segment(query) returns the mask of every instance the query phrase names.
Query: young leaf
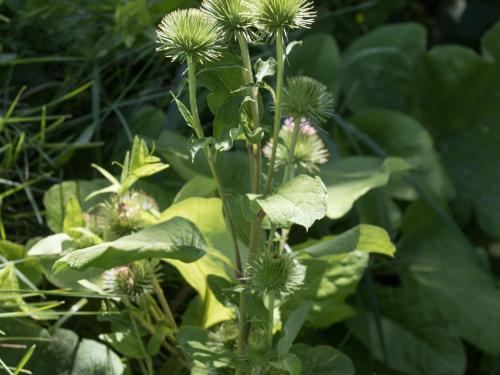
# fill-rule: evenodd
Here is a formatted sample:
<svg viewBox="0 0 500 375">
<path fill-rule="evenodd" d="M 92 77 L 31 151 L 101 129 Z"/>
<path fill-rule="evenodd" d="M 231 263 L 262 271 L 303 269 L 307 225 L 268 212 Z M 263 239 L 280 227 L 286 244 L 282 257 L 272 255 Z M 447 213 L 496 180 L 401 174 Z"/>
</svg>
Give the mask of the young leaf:
<svg viewBox="0 0 500 375">
<path fill-rule="evenodd" d="M 58 233 L 63 231 L 63 225 L 66 212 L 66 206 L 71 198 L 73 196 L 77 198 L 82 209 L 83 212 L 100 202 L 100 198 L 86 200 L 87 196 L 94 191 L 98 190 L 106 185 L 106 180 L 92 180 L 90 181 L 67 181 L 53 186 L 44 194 L 43 202 L 45 207 L 47 224 L 54 233 Z"/>
<path fill-rule="evenodd" d="M 395 246 L 391 241 L 386 231 L 382 228 L 370 225 L 362 224 L 342 234 L 332 238 L 328 238 L 317 243 L 300 251 L 313 257 L 318 257 L 346 253 L 354 251 L 359 251 L 369 253 L 373 252 L 392 256 L 396 250 Z"/>
<path fill-rule="evenodd" d="M 72 229 L 85 226 L 85 223 L 81 207 L 78 200 L 75 196 L 71 196 L 66 206 L 66 211 L 63 224 L 63 231 L 69 234 Z"/>
<path fill-rule="evenodd" d="M 282 357 L 286 355 L 289 351 L 302 326 L 303 325 L 310 310 L 310 306 L 307 305 L 291 313 L 286 322 L 283 329 L 283 335 L 278 342 L 276 350 L 278 357 Z"/>
<path fill-rule="evenodd" d="M 255 199 L 262 209 L 265 212 L 272 224 L 282 228 L 287 228 L 294 224 L 300 225 L 308 229 L 315 221 L 325 217 L 327 206 L 327 191 L 324 184 L 319 177 L 312 177 L 305 175 L 299 175 L 278 188 L 274 193 L 266 197 L 257 198 L 249 196 L 250 199 Z"/>
<path fill-rule="evenodd" d="M 191 113 L 187 107 L 172 93 L 172 95 L 179 110 L 179 111 L 186 122 L 187 125 L 192 128 L 194 127 L 195 121 Z"/>
<path fill-rule="evenodd" d="M 205 146 L 210 144 L 213 140 L 213 138 L 211 137 L 199 139 L 194 136 L 194 135 L 189 138 L 187 145 L 191 158 L 191 162 L 194 162 L 195 157 L 197 153 L 205 147 Z"/>
<path fill-rule="evenodd" d="M 255 74 L 256 82 L 261 82 L 266 77 L 270 76 L 274 76 L 276 72 L 276 68 L 277 64 L 275 59 L 271 57 L 266 60 L 262 60 L 260 57 L 255 63 Z"/>
<path fill-rule="evenodd" d="M 205 242 L 201 233 L 190 221 L 178 217 L 147 228 L 135 233 L 111 242 L 107 242 L 71 252 L 55 263 L 53 269 L 55 274 L 71 269 L 84 270 L 93 267 L 106 269 L 126 264 L 136 260 L 148 258 L 164 258 L 177 259 L 184 262 L 192 262 L 198 259 L 204 254 Z"/>
</svg>

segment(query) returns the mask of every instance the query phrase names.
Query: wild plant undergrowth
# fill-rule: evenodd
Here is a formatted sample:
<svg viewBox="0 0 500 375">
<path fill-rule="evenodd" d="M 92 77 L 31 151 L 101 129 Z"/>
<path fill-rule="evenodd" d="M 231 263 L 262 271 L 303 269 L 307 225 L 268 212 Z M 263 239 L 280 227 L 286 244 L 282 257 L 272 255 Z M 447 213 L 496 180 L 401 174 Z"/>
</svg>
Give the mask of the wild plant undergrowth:
<svg viewBox="0 0 500 375">
<path fill-rule="evenodd" d="M 398 85 L 387 88 L 384 104 L 374 93 L 378 73 L 390 82 L 392 73 L 413 75 L 413 71 L 393 55 L 369 48 L 386 46 L 389 36 L 399 35 L 391 48 L 405 50 L 407 37 L 416 50 L 423 44 L 421 29 L 413 25 L 394 26 L 369 34 L 345 52 L 346 105 L 356 114 L 347 121 L 335 112 L 332 88 L 308 76 L 286 74 L 287 64 L 304 46 L 288 39 L 291 31 L 309 27 L 317 14 L 308 1 L 264 0 L 254 5 L 242 1 L 206 0 L 199 9 L 180 10 L 166 15 L 157 30 L 158 51 L 169 59 L 185 64 L 184 80 L 171 95 L 192 134 L 189 140 L 168 130 L 157 139 L 135 139 L 121 162 L 92 165 L 102 178 L 89 181 L 67 181 L 53 187 L 44 196 L 46 223 L 55 234 L 22 246 L 2 241 L 3 266 L 0 270 L 1 368 L 8 372 L 122 374 L 127 373 L 354 374 L 354 365 L 364 374 L 366 350 L 379 361 L 374 368 L 411 374 L 463 374 L 466 366 L 462 338 L 486 352 L 483 368 L 494 368 L 496 329 L 482 330 L 491 320 L 498 293 L 480 251 L 473 250 L 444 203 L 456 194 L 427 133 L 418 121 L 393 109 L 411 108 Z M 447 48 L 427 53 L 411 50 L 407 53 L 425 59 L 430 72 L 418 72 L 427 78 L 451 56 L 478 68 L 486 78 L 495 78 L 497 51 L 486 41 L 484 61 L 464 50 Z M 362 222 L 380 223 L 380 227 L 362 223 L 334 236 L 319 237 L 297 242 L 292 237 L 352 213 L 353 205 Z M 377 155 L 336 158 L 323 128 L 332 118 L 360 152 L 368 150 Z M 164 178 L 170 168 L 188 182 L 172 198 L 148 185 L 152 178 Z M 366 269 L 366 282 L 359 296 L 370 303 L 356 303 L 356 313 L 347 298 L 353 295 Z M 266 43 L 274 48 L 274 58 L 251 57 L 255 45 Z M 434 103 L 426 95 L 414 112 L 426 119 Z M 387 262 L 396 249 L 391 240 L 403 225 L 397 264 Z M 404 223 L 394 200 L 415 201 L 405 213 Z M 348 332 L 344 339 L 328 327 L 345 320 Z M 446 130 L 440 148 L 449 164 L 455 155 L 446 149 Z M 442 247 L 456 251 L 447 255 L 453 267 L 443 264 Z M 38 290 L 43 277 L 58 289 Z M 490 234 L 496 230 L 484 216 L 481 225 Z M 207 106 L 214 118 L 200 118 L 200 108 Z M 494 114 L 494 107 L 483 101 L 484 116 Z M 460 307 L 456 301 L 465 298 L 475 303 Z M 373 273 L 379 271 L 382 282 L 374 283 Z M 481 321 L 462 322 L 480 313 Z M 209 89 L 209 96 L 201 94 L 200 85 Z M 368 253 L 384 254 L 370 261 Z M 457 278 L 454 268 L 465 271 Z"/>
</svg>

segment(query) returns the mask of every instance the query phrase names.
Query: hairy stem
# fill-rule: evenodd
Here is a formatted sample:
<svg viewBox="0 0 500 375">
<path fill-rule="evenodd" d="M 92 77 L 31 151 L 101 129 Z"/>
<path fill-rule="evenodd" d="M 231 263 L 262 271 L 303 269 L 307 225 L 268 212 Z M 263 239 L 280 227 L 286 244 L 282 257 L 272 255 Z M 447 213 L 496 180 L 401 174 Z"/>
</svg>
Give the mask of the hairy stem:
<svg viewBox="0 0 500 375">
<path fill-rule="evenodd" d="M 293 118 L 294 125 L 290 147 L 288 151 L 288 156 L 283 179 L 283 183 L 285 183 L 293 178 L 295 174 L 295 170 L 293 162 L 295 150 L 300 129 L 300 123 L 299 119 Z M 282 229 L 280 244 L 280 249 L 283 250 L 286 244 L 289 233 L 289 229 Z"/>
<path fill-rule="evenodd" d="M 269 193 L 273 179 L 276 155 L 279 138 L 279 134 L 281 123 L 282 101 L 284 74 L 284 42 L 282 32 L 278 31 L 276 35 L 276 50 L 277 72 L 276 97 L 275 104 L 275 112 L 273 130 L 271 157 L 269 163 L 264 193 Z"/>
<path fill-rule="evenodd" d="M 235 254 L 236 266 L 236 277 L 242 281 L 243 270 L 238 241 L 234 225 L 226 198 L 223 186 L 217 170 L 214 156 L 211 148 L 206 144 L 203 149 L 211 172 L 216 184 L 219 195 L 223 205 L 223 210 L 229 226 L 229 230 L 233 241 Z M 195 123 L 193 124 L 196 134 L 199 139 L 203 139 L 204 135 L 198 113 L 196 97 L 196 69 L 195 64 L 192 59 L 188 59 L 188 81 L 191 112 Z M 238 342 L 240 348 L 244 348 L 246 341 L 246 304 L 244 296 L 240 295 L 239 318 L 239 329 Z"/>
<path fill-rule="evenodd" d="M 252 177 L 251 175 L 252 183 L 252 193 L 256 194 L 260 193 L 261 144 L 249 144 L 249 150 L 251 154 Z M 250 56 L 249 52 L 248 43 L 241 33 L 237 33 L 237 37 L 240 49 L 244 70 L 244 78 L 245 84 L 252 86 L 254 82 L 253 74 Z M 248 87 L 249 95 L 252 100 L 249 105 L 250 105 L 253 127 L 254 131 L 260 127 L 260 115 L 258 99 L 258 87 Z"/>
<path fill-rule="evenodd" d="M 178 328 L 175 319 L 172 313 L 167 300 L 161 287 L 156 277 L 154 277 L 153 282 L 153 288 L 158 298 L 167 322 L 175 332 L 176 330 L 177 332 Z"/>
<path fill-rule="evenodd" d="M 295 150 L 300 129 L 300 122 L 294 118 L 294 127 L 290 147 L 288 151 L 288 157 L 284 175 L 283 182 L 286 182 L 293 178 L 295 173 L 293 162 Z"/>
<path fill-rule="evenodd" d="M 230 232 L 234 247 L 237 272 L 237 277 L 240 278 L 242 274 L 242 265 L 240 252 L 234 224 L 230 212 L 223 186 L 216 166 L 215 157 L 212 150 L 209 145 L 205 145 L 203 148 L 211 173 L 215 181 L 220 199 L 222 200 L 223 210 L 228 222 Z M 198 111 L 196 93 L 196 66 L 193 60 L 189 58 L 188 61 L 188 77 L 189 95 L 191 111 L 194 121 L 193 127 L 198 139 L 204 139 L 204 133 L 201 124 Z"/>
</svg>

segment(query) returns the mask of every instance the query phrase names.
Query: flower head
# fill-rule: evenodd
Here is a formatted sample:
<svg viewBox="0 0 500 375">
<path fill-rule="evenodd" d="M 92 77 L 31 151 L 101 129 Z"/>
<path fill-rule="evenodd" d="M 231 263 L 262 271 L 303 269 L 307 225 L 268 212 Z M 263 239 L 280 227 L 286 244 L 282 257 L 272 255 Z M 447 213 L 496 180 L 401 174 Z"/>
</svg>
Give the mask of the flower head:
<svg viewBox="0 0 500 375">
<path fill-rule="evenodd" d="M 133 301 L 136 301 L 148 294 L 151 294 L 153 287 L 153 282 L 156 276 L 157 277 L 155 269 L 149 260 L 143 260 L 141 261 L 136 261 L 124 266 L 118 267 L 105 271 L 103 275 L 103 279 L 104 289 L 110 293 L 126 297 Z"/>
<path fill-rule="evenodd" d="M 270 249 L 272 250 L 261 251 L 255 258 L 250 265 L 248 271 L 248 286 L 262 298 L 266 298 L 270 296 L 282 300 L 292 294 L 302 286 L 305 275 L 305 267 L 299 263 L 289 254 L 278 249 Z"/>
<path fill-rule="evenodd" d="M 140 191 L 131 190 L 121 195 L 116 195 L 107 201 L 99 205 L 95 213 L 86 216 L 87 225 L 91 231 L 97 234 L 106 241 L 113 240 L 118 238 L 138 231 L 149 225 L 156 224 L 159 214 L 159 208 L 157 202 L 150 196 Z"/>
<path fill-rule="evenodd" d="M 266 32 L 273 36 L 280 31 L 284 34 L 290 29 L 309 28 L 312 24 L 316 15 L 312 1 L 308 0 L 252 0 L 252 11 L 262 32 Z"/>
<path fill-rule="evenodd" d="M 206 13 L 196 9 L 188 9 L 186 10 L 178 10 L 168 14 L 163 18 L 157 30 L 157 42 L 160 44 L 156 51 L 163 51 L 167 58 L 183 62 L 190 58 L 195 62 L 201 64 L 215 60 L 221 56 L 221 30 L 215 21 L 209 17 Z"/>
<path fill-rule="evenodd" d="M 218 24 L 228 38 L 234 37 L 237 33 L 241 33 L 248 42 L 256 39 L 256 29 L 255 18 L 251 13 L 250 0 L 203 0 L 201 6 L 202 10 L 208 14 L 211 18 L 215 19 Z"/>
<path fill-rule="evenodd" d="M 323 142 L 317 133 L 316 129 L 305 118 L 301 118 L 300 127 L 294 153 L 293 164 L 294 168 L 302 172 L 309 173 L 317 172 L 319 164 L 325 164 L 328 160 L 328 152 Z M 276 157 L 275 166 L 279 167 L 288 163 L 288 154 L 291 146 L 295 122 L 293 118 L 287 118 L 284 122 L 279 134 L 282 142 L 278 143 Z M 272 144 L 270 140 L 263 149 L 264 156 L 269 160 L 271 156 Z"/>
<path fill-rule="evenodd" d="M 289 78 L 285 87 L 282 105 L 283 116 L 295 118 L 306 118 L 315 125 L 319 125 L 332 116 L 334 110 L 333 103 L 333 96 L 328 90 L 326 86 L 312 78 L 303 76 L 299 76 Z"/>
</svg>

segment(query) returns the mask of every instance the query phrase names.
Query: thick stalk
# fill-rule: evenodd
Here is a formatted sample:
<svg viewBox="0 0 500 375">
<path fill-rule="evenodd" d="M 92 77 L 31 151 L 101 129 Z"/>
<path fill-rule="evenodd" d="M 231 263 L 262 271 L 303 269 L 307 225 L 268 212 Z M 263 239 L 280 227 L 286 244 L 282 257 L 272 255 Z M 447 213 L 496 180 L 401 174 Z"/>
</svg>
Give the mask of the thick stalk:
<svg viewBox="0 0 500 375">
<path fill-rule="evenodd" d="M 258 87 L 253 87 L 254 83 L 253 73 L 249 51 L 248 43 L 241 33 L 237 33 L 237 39 L 239 44 L 244 70 L 244 83 L 250 86 L 248 89 L 249 95 L 252 100 L 249 105 L 251 112 L 253 128 L 255 130 L 260 127 L 260 116 L 258 98 Z M 252 183 L 252 193 L 256 194 L 260 193 L 261 144 L 250 144 L 249 148 L 251 155 L 252 177 L 251 175 Z"/>
<path fill-rule="evenodd" d="M 214 155 L 209 145 L 205 145 L 203 149 L 211 172 L 216 184 L 219 196 L 223 205 L 223 210 L 229 225 L 229 229 L 232 239 L 234 247 L 237 271 L 237 278 L 241 277 L 242 273 L 242 267 L 240 251 L 234 224 L 232 219 L 222 183 L 216 167 Z M 196 91 L 196 66 L 193 60 L 188 57 L 188 81 L 191 112 L 194 122 L 193 127 L 198 139 L 203 139 L 204 135 L 199 116 L 197 104 Z"/>
<path fill-rule="evenodd" d="M 288 151 L 288 156 L 283 179 L 283 183 L 285 183 L 293 178 L 295 174 L 295 169 L 293 163 L 294 159 L 294 155 L 298 137 L 300 130 L 300 121 L 294 117 L 294 125 L 290 147 Z M 280 244 L 280 249 L 283 250 L 285 246 L 289 233 L 289 229 L 282 229 Z"/>
<path fill-rule="evenodd" d="M 210 169 L 216 184 L 219 195 L 223 205 L 223 210 L 229 225 L 229 230 L 233 241 L 237 268 L 236 277 L 241 279 L 243 275 L 243 270 L 239 246 L 234 225 L 232 220 L 230 211 L 225 196 L 224 189 L 222 184 L 215 164 L 215 160 L 211 148 L 206 144 L 203 149 Z M 192 59 L 188 59 L 188 81 L 191 112 L 195 123 L 193 124 L 196 135 L 199 139 L 203 139 L 204 135 L 198 113 L 196 97 L 196 69 L 195 64 Z M 246 340 L 246 305 L 244 296 L 240 295 L 239 318 L 239 329 L 238 342 L 240 348 L 244 348 Z"/>
<path fill-rule="evenodd" d="M 155 277 L 153 281 L 153 288 L 159 300 L 166 320 L 173 330 L 176 331 L 178 330 L 177 323 L 176 325 L 175 319 L 172 313 L 167 300 L 165 297 L 163 290 L 160 285 L 156 277 Z"/>
<path fill-rule="evenodd" d="M 282 101 L 284 74 L 284 42 L 282 32 L 278 31 L 276 35 L 276 50 L 277 72 L 276 97 L 275 106 L 275 112 L 273 130 L 272 147 L 271 156 L 268 167 L 266 183 L 264 191 L 265 193 L 269 193 L 273 179 L 276 155 L 279 138 L 279 133 L 281 125 Z"/>
<path fill-rule="evenodd" d="M 294 119 L 294 125 L 291 142 L 290 147 L 288 151 L 288 157 L 284 175 L 283 182 L 286 182 L 293 178 L 295 173 L 294 168 L 293 162 L 295 150 L 300 129 L 300 122 L 296 119 Z"/>
</svg>

